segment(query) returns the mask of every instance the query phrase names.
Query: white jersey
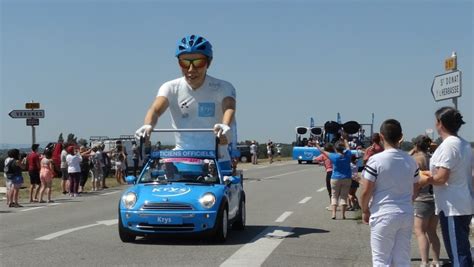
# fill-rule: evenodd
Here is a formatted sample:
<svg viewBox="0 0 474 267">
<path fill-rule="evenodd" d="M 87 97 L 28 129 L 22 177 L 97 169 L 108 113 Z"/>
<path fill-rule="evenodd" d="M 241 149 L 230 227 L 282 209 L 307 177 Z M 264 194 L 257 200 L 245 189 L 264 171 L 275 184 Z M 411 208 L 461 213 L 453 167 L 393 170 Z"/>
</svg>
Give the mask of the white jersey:
<svg viewBox="0 0 474 267">
<path fill-rule="evenodd" d="M 194 90 L 189 86 L 184 77 L 173 80 L 165 83 L 159 88 L 157 96 L 162 96 L 168 99 L 172 122 L 172 127 L 176 129 L 209 128 L 213 128 L 216 123 L 221 123 L 223 118 L 222 101 L 227 97 L 236 98 L 236 93 L 234 87 L 228 82 L 214 78 L 207 74 L 204 83 L 200 88 Z M 198 149 L 211 150 L 215 149 L 215 135 L 212 133 L 194 133 L 175 133 L 176 145 L 176 149 Z"/>
<path fill-rule="evenodd" d="M 446 216 L 469 215 L 473 214 L 474 210 L 472 175 L 472 152 L 470 144 L 466 140 L 454 136 L 450 136 L 444 140 L 441 144 L 435 151 L 430 161 L 430 171 L 436 175 L 436 168 L 439 167 L 445 168 L 450 170 L 449 179 L 444 185 L 437 185 L 433 186 L 434 195 L 436 207 L 436 215 L 442 210 Z"/>
<path fill-rule="evenodd" d="M 413 213 L 412 197 L 413 195 L 413 184 L 418 182 L 419 178 L 419 172 L 418 167 L 414 159 L 405 152 L 397 149 L 387 149 L 370 157 L 363 171 L 363 178 L 375 183 L 372 200 L 370 206 L 371 217 L 375 217 L 387 214 Z"/>
</svg>

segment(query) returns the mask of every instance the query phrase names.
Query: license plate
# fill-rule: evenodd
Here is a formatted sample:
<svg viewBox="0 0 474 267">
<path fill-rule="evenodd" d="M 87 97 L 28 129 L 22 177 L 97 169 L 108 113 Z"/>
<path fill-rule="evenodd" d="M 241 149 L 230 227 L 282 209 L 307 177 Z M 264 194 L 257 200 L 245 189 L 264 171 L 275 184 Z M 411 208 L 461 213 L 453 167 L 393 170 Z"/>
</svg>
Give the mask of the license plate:
<svg viewBox="0 0 474 267">
<path fill-rule="evenodd" d="M 158 224 L 182 224 L 182 218 L 177 216 L 158 216 L 156 221 L 157 221 Z"/>
</svg>

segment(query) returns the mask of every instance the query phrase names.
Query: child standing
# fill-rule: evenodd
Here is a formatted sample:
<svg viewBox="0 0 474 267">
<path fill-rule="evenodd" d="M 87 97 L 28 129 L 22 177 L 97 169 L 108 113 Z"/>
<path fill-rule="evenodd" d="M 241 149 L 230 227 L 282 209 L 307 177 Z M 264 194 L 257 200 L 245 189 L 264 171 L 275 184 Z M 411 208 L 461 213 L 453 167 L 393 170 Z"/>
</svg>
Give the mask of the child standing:
<svg viewBox="0 0 474 267">
<path fill-rule="evenodd" d="M 356 155 L 352 155 L 351 158 L 351 166 L 352 178 L 351 187 L 349 191 L 348 200 L 348 211 L 353 211 L 359 209 L 360 209 L 360 207 L 358 199 L 356 195 L 357 189 L 359 188 L 359 184 L 360 178 L 358 174 L 357 158 Z"/>
</svg>

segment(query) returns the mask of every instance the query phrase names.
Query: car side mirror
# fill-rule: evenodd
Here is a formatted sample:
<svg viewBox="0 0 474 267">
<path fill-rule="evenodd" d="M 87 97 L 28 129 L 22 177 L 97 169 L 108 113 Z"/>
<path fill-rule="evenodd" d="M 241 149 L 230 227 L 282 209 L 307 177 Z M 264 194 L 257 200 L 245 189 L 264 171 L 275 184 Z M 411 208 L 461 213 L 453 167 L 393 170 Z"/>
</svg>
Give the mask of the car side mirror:
<svg viewBox="0 0 474 267">
<path fill-rule="evenodd" d="M 226 186 L 230 185 L 233 181 L 232 182 L 233 178 L 232 176 L 224 176 L 223 179 L 224 183 Z"/>
<path fill-rule="evenodd" d="M 135 183 L 137 178 L 135 176 L 129 175 L 131 176 L 127 176 L 125 179 L 125 180 L 127 183 L 128 184 L 133 184 Z"/>
</svg>

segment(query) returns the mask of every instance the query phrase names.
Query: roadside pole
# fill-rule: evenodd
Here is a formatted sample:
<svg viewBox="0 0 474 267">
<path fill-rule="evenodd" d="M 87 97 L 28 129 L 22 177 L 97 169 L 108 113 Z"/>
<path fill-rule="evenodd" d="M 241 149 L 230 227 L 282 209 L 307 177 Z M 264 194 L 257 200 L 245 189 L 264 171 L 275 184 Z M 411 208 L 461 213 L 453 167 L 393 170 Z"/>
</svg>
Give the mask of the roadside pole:
<svg viewBox="0 0 474 267">
<path fill-rule="evenodd" d="M 39 118 L 44 118 L 45 111 L 39 109 L 40 107 L 40 103 L 37 103 L 33 101 L 32 101 L 28 103 L 25 103 L 25 110 L 12 110 L 9 114 L 10 117 L 16 119 L 22 118 L 26 119 L 26 124 L 27 126 L 31 126 L 32 132 L 32 144 L 36 144 L 36 130 L 35 126 L 39 126 Z"/>
</svg>

